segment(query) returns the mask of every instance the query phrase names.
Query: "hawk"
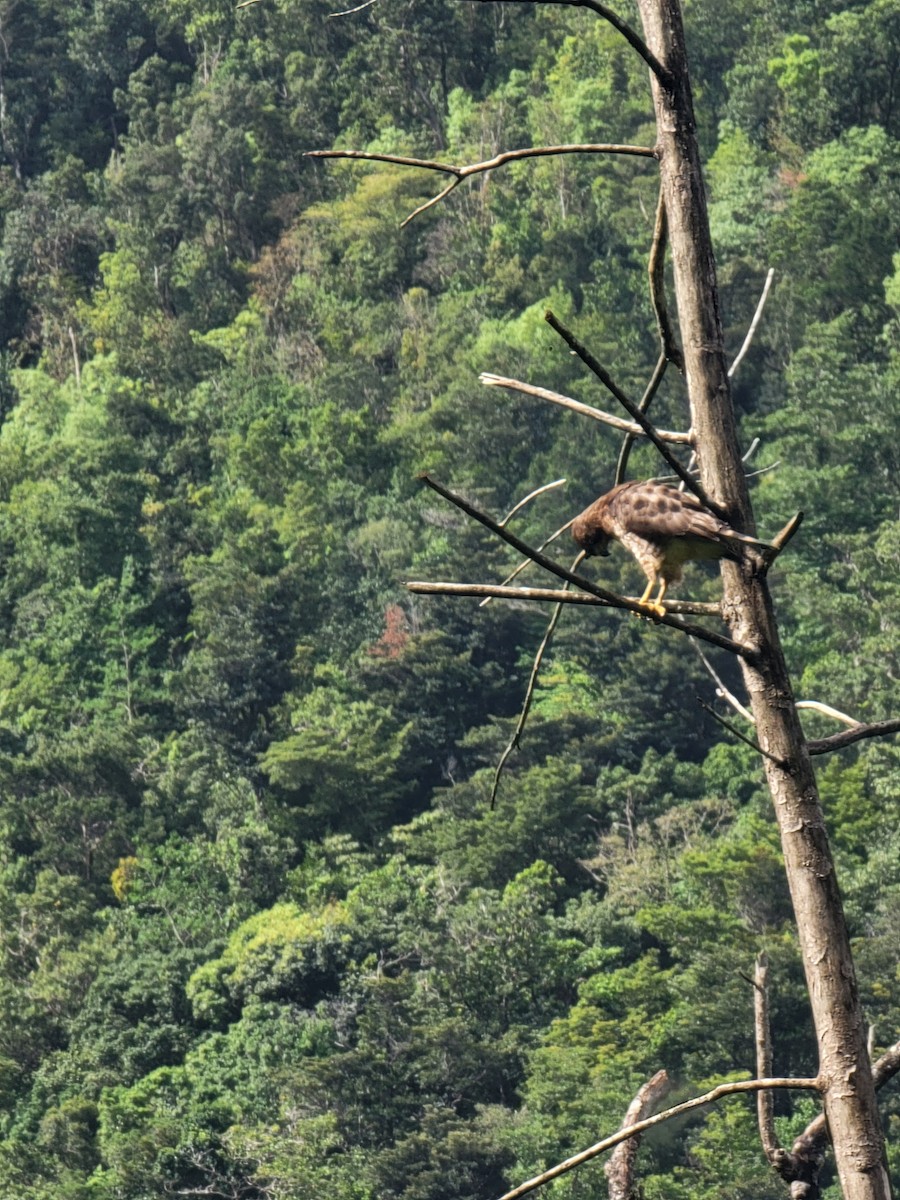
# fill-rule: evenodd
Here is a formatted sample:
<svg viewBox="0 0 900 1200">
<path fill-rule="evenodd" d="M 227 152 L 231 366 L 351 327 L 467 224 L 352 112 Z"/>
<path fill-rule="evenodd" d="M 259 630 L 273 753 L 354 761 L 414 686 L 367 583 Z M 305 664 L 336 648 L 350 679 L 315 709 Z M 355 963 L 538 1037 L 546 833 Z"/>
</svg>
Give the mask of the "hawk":
<svg viewBox="0 0 900 1200">
<path fill-rule="evenodd" d="M 658 616 L 667 614 L 662 602 L 669 585 L 680 583 L 683 563 L 692 560 L 728 558 L 738 562 L 748 548 L 754 550 L 766 560 L 771 560 L 778 552 L 775 546 L 736 531 L 706 508 L 693 495 L 654 481 L 632 481 L 618 485 L 602 496 L 581 513 L 572 524 L 573 537 L 587 555 L 608 556 L 610 540 L 619 540 L 635 558 L 647 576 L 649 582 L 639 603 Z M 653 602 L 648 597 L 658 583 L 658 594 Z"/>
</svg>

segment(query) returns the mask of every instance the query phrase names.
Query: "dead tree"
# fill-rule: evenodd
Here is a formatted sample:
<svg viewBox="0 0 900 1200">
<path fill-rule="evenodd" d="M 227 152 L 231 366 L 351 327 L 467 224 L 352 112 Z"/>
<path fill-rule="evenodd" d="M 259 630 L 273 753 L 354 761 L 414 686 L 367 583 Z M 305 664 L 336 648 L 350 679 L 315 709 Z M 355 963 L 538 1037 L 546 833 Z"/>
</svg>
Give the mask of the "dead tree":
<svg viewBox="0 0 900 1200">
<path fill-rule="evenodd" d="M 796 709 L 765 575 L 747 564 L 723 563 L 723 615 L 734 639 L 748 648 L 739 658 L 779 828 L 819 1049 L 819 1082 L 845 1200 L 888 1200 L 890 1189 L 883 1142 L 849 937 L 809 752 Z M 656 114 L 661 190 L 666 209 L 685 372 L 698 463 L 704 488 L 742 531 L 754 532 L 753 516 L 738 445 L 718 305 L 716 275 L 697 142 L 679 0 L 638 0 L 647 45 L 664 70 L 650 72 Z"/>
<path fill-rule="evenodd" d="M 755 727 L 754 747 L 760 752 L 778 823 L 819 1049 L 819 1068 L 815 1080 L 756 1080 L 719 1089 L 688 1104 L 695 1107 L 732 1092 L 794 1086 L 819 1091 L 825 1118 L 810 1137 L 811 1153 L 820 1154 L 826 1120 L 845 1200 L 889 1200 L 890 1190 L 872 1072 L 847 928 L 810 757 L 862 738 L 897 730 L 898 721 L 854 727 L 850 732 L 809 744 L 802 731 L 782 650 L 767 581 L 767 565 L 748 556 L 738 563 L 722 559 L 723 597 L 720 613 L 730 636 L 683 620 L 673 604 L 657 624 L 693 635 L 735 655 L 740 665 Z M 501 167 L 506 161 L 554 153 L 628 154 L 657 161 L 660 178 L 660 195 L 650 272 L 652 296 L 660 331 L 660 359 L 644 398 L 648 403 L 668 363 L 683 371 L 690 408 L 690 433 L 656 431 L 644 413 L 645 405 L 632 403 L 578 340 L 548 313 L 548 320 L 629 413 L 628 436 L 646 435 L 687 486 L 735 529 L 754 535 L 754 519 L 738 440 L 719 312 L 716 276 L 698 148 L 679 0 L 637 0 L 643 27 L 643 38 L 598 0 L 523 0 L 586 6 L 617 29 L 648 65 L 658 136 L 654 148 L 607 144 L 531 148 L 465 167 L 381 154 L 341 151 L 315 152 L 322 157 L 372 158 L 444 173 L 452 182 L 416 213 L 438 201 L 469 176 Z M 434 480 L 425 479 L 430 486 L 564 582 L 564 591 L 533 594 L 534 601 L 579 602 L 642 611 L 638 602 L 609 592 L 522 542 L 498 523 Z M 508 1193 L 511 1200 L 630 1136 L 625 1130 Z M 667 242 L 671 254 L 680 341 L 677 345 L 666 311 L 660 248 Z M 431 583 L 410 584 L 413 590 L 492 595 L 525 590 Z M 766 1156 L 790 1183 L 788 1156 L 779 1159 L 767 1122 L 764 1134 Z M 689 443 L 695 457 L 696 474 L 673 457 L 670 444 Z M 632 1134 L 684 1109 L 680 1107 L 632 1126 Z M 526 385 L 488 375 L 483 383 L 529 390 Z M 542 398 L 574 408 L 578 405 L 552 392 Z M 814 1177 L 804 1181 L 804 1196 L 817 1195 Z M 782 547 L 796 528 L 795 522 L 781 532 Z M 590 409 L 586 415 L 605 421 L 609 415 Z M 807 1150 L 794 1146 L 795 1161 Z"/>
</svg>

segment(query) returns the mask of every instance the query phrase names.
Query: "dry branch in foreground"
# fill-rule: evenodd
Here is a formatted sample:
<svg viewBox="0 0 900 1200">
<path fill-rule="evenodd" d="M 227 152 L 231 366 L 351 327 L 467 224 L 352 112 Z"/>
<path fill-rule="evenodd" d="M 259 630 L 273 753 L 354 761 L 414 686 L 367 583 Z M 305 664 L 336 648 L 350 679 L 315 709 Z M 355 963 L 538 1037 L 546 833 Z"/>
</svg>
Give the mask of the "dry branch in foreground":
<svg viewBox="0 0 900 1200">
<path fill-rule="evenodd" d="M 491 387 L 501 387 L 545 400 L 608 425 L 632 437 L 643 437 L 647 436 L 644 426 L 636 421 L 629 421 L 551 390 L 487 372 L 482 372 L 479 376 L 479 380 L 483 385 Z M 655 429 L 655 434 L 660 441 L 674 444 L 691 445 L 691 436 L 689 432 L 685 432 Z M 643 410 L 638 406 L 643 416 Z"/>
<path fill-rule="evenodd" d="M 819 1079 L 803 1078 L 773 1078 L 733 1082 L 720 1085 L 710 1091 L 626 1127 L 536 1176 L 503 1195 L 499 1200 L 515 1200 L 590 1160 L 630 1138 L 666 1121 L 712 1103 L 728 1095 L 749 1093 L 765 1089 L 788 1089 L 820 1091 Z"/>
</svg>

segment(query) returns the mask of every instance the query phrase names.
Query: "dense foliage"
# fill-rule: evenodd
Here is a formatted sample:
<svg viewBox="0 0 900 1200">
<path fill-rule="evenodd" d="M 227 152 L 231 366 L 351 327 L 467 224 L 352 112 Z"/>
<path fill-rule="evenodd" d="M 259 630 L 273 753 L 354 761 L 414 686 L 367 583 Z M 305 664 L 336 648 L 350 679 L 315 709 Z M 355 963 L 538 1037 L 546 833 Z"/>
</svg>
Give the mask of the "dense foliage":
<svg viewBox="0 0 900 1200">
<path fill-rule="evenodd" d="M 647 71 L 610 27 L 581 9 L 384 0 L 343 18 L 320 0 L 157 0 L 1 1 L 0 37 L 0 629 L 0 1179 L 21 1200 L 149 1200 L 171 1194 L 282 1200 L 485 1200 L 616 1126 L 637 1086 L 665 1066 L 680 1097 L 753 1068 L 748 970 L 761 947 L 772 959 L 777 1072 L 808 1075 L 816 1060 L 774 823 L 754 755 L 703 715 L 715 687 L 691 647 L 624 615 L 567 614 L 494 813 L 486 806 L 495 762 L 512 729 L 547 612 L 408 596 L 404 578 L 501 579 L 514 559 L 414 482 L 425 466 L 497 515 L 538 484 L 568 478 L 515 519 L 523 535 L 539 541 L 610 484 L 618 444 L 609 432 L 540 402 L 480 387 L 479 370 L 509 373 L 598 403 L 601 396 L 541 320 L 547 303 L 638 393 L 657 354 L 644 273 L 657 191 L 650 159 L 544 158 L 478 178 L 400 232 L 399 221 L 435 187 L 424 171 L 304 159 L 304 150 L 338 144 L 463 162 L 546 141 L 653 142 Z M 769 265 L 778 273 L 764 323 L 735 382 L 745 441 L 761 438 L 754 495 L 761 530 L 773 533 L 798 506 L 808 519 L 773 581 L 798 692 L 871 720 L 897 713 L 900 545 L 900 153 L 900 0 L 688 0 L 686 15 L 730 347 L 738 350 Z M 900 755 L 891 742 L 863 744 L 825 763 L 819 774 L 877 1044 L 900 1036 Z M 648 1140 L 641 1158 L 647 1200 L 780 1196 L 756 1142 L 752 1102 L 737 1100 Z M 602 1197 L 606 1184 L 596 1164 L 556 1186 L 556 1196 Z M 809 1100 L 778 1096 L 779 1134 L 788 1140 L 812 1115 Z M 684 395 L 672 377 L 657 404 L 663 424 L 684 423 Z M 620 554 L 602 563 L 605 582 L 631 589 L 635 567 Z M 713 597 L 716 575 L 694 567 L 684 594 Z M 900 1133 L 900 1104 L 884 1094 L 889 1141 Z M 659 471 L 647 450 L 635 452 L 635 474 Z M 835 728 L 811 714 L 813 735 Z"/>
</svg>

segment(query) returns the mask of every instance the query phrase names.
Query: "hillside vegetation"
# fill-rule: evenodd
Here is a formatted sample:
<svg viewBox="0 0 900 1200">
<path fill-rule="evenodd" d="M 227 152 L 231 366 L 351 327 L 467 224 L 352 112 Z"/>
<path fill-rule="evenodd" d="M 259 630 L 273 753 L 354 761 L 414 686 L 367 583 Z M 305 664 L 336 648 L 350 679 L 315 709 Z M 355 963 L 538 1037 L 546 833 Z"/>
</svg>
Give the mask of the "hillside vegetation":
<svg viewBox="0 0 900 1200">
<path fill-rule="evenodd" d="M 424 468 L 498 517 L 534 487 L 566 476 L 516 518 L 515 530 L 536 544 L 611 485 L 619 443 L 611 431 L 535 399 L 480 386 L 479 371 L 511 375 L 606 407 L 606 399 L 542 318 L 548 305 L 638 395 L 658 354 L 645 276 L 658 188 L 652 159 L 571 157 L 524 161 L 468 182 L 401 231 L 399 222 L 437 189 L 432 174 L 386 165 L 311 161 L 304 151 L 336 145 L 464 163 L 542 142 L 654 143 L 647 70 L 610 26 L 572 7 L 384 0 L 343 18 L 324 0 L 0 2 L 0 993 L 0 1194 L 23 1200 L 154 1200 L 171 1195 L 283 1200 L 485 1200 L 617 1127 L 636 1088 L 665 1066 L 680 1098 L 754 1071 L 750 970 L 760 948 L 771 960 L 776 1074 L 814 1074 L 816 1055 L 775 826 L 757 757 L 704 713 L 716 687 L 690 645 L 624 613 L 566 612 L 541 678 L 528 728 L 489 811 L 494 767 L 514 728 L 547 610 L 408 595 L 404 579 L 502 580 L 517 558 L 415 482 Z M 744 442 L 760 437 L 753 504 L 764 536 L 802 507 L 807 520 L 771 576 L 797 693 L 873 721 L 900 711 L 900 0 L 688 0 L 685 13 L 730 352 L 738 352 L 770 266 L 777 274 L 763 322 L 734 383 Z M 900 744 L 865 742 L 826 760 L 819 776 L 876 1046 L 900 1038 Z M 760 1153 L 751 1098 L 661 1129 L 640 1151 L 646 1200 L 761 1200 L 786 1194 Z M 776 1099 L 781 1142 L 803 1129 L 816 1107 L 801 1092 Z M 685 399 L 673 369 L 653 410 L 664 427 L 683 427 Z M 555 1184 L 554 1197 L 605 1197 L 600 1164 Z M 616 591 L 643 585 L 622 551 L 590 570 Z M 900 1185 L 897 1084 L 881 1095 L 896 1187 Z M 715 599 L 717 573 L 696 565 L 679 595 Z M 643 448 L 631 460 L 636 477 L 660 473 L 659 460 Z M 812 737 L 837 728 L 815 712 L 804 718 Z"/>
</svg>

